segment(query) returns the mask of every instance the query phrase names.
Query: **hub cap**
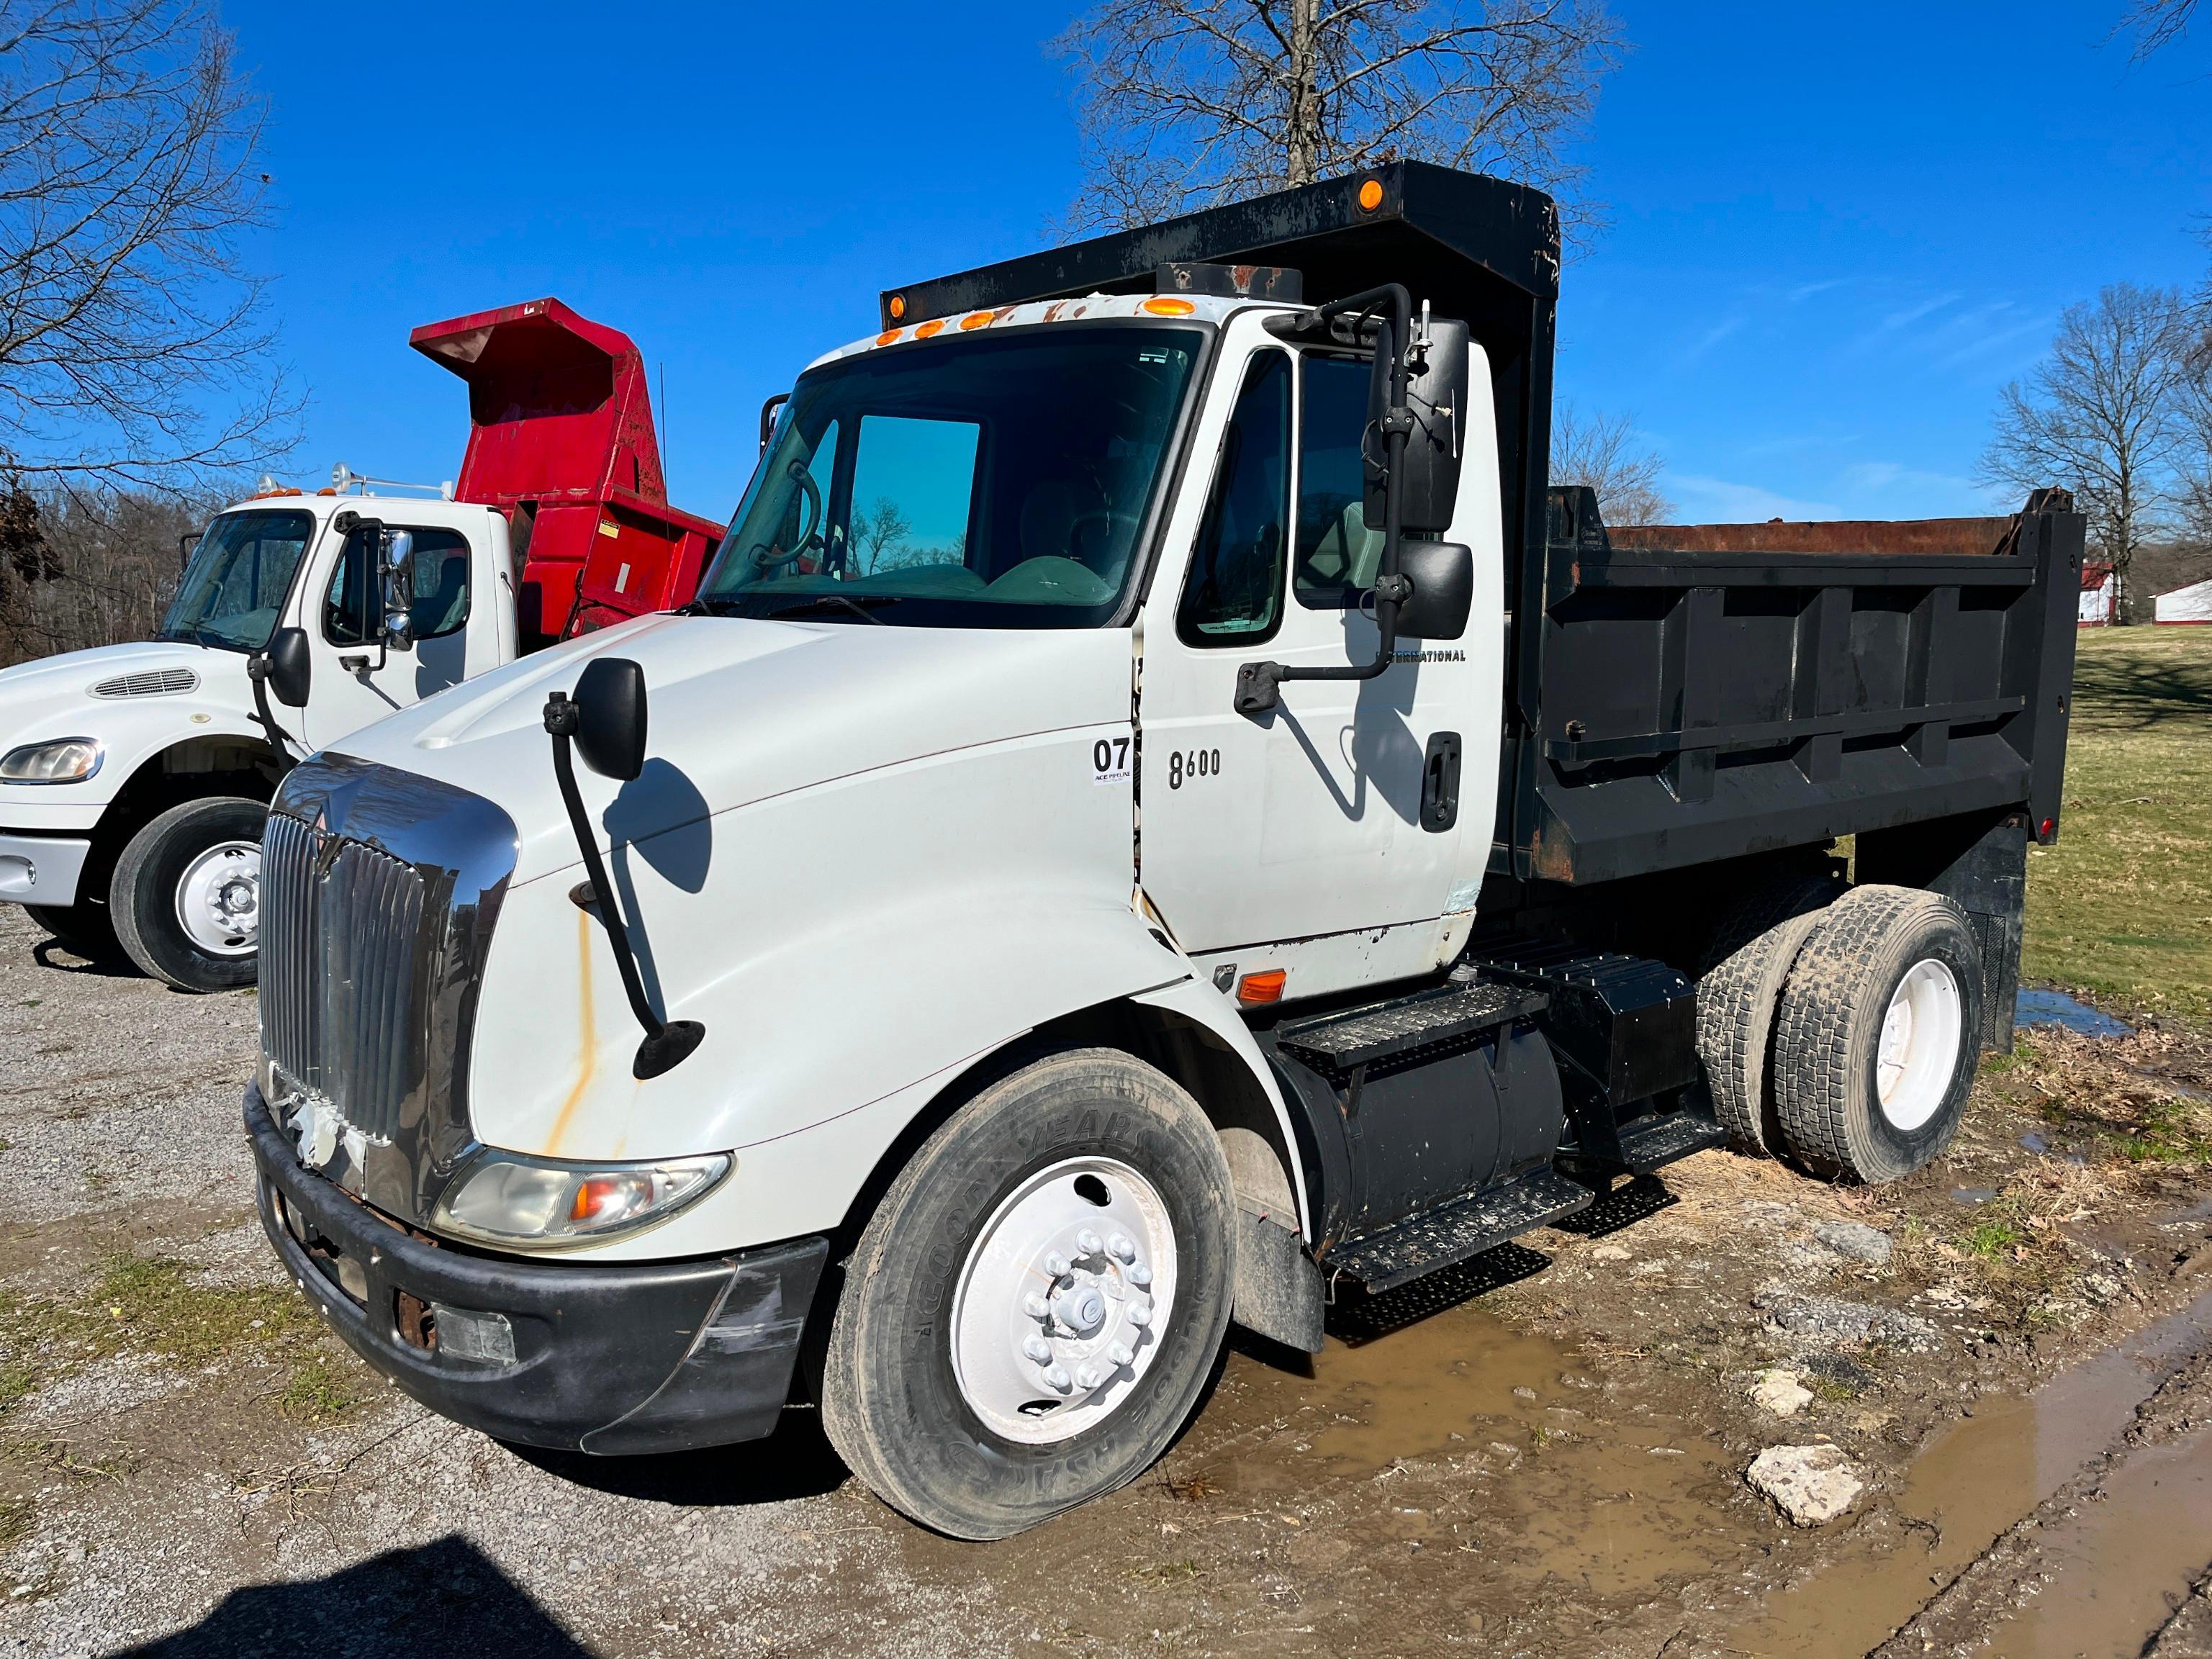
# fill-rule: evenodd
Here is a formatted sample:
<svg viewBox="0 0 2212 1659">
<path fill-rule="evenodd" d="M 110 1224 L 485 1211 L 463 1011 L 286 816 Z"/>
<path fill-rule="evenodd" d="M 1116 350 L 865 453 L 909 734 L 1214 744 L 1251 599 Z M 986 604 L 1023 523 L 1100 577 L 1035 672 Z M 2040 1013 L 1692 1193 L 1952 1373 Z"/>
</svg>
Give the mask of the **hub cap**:
<svg viewBox="0 0 2212 1659">
<path fill-rule="evenodd" d="M 234 957 L 252 954 L 258 947 L 262 854 L 258 842 L 226 841 L 205 849 L 187 866 L 179 882 L 176 902 L 177 915 L 186 937 L 199 949 L 216 957 Z"/>
<path fill-rule="evenodd" d="M 954 1299 L 951 1336 L 954 1372 L 965 1402 L 992 1431 L 1007 1440 L 1042 1445 L 1072 1437 L 1114 1413 L 1153 1362 L 1174 1310 L 1176 1275 L 1175 1238 L 1164 1205 L 1152 1184 L 1131 1167 L 1112 1159 L 1084 1157 L 1054 1164 L 1026 1178 L 986 1222 L 962 1269 Z"/>
<path fill-rule="evenodd" d="M 1922 1127 L 1936 1114 L 1954 1078 L 1963 1035 L 1962 1003 L 1957 982 L 1948 966 L 1936 959 L 1923 959 L 1907 970 L 1893 994 L 1883 1022 L 1877 1058 L 1877 1094 L 1882 1115 L 1898 1130 L 1909 1133 Z"/>
</svg>

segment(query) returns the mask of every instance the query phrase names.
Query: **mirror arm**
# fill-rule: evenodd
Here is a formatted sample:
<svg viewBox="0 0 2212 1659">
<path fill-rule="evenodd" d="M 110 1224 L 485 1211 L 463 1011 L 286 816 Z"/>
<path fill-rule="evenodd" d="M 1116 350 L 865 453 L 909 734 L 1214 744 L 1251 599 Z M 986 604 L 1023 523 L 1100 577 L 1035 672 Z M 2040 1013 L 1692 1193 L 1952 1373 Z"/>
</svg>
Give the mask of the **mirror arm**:
<svg viewBox="0 0 2212 1659">
<path fill-rule="evenodd" d="M 573 740 L 580 725 L 579 705 L 564 692 L 551 692 L 544 710 L 544 726 L 551 738 L 556 780 L 594 896 L 592 908 L 607 934 L 631 1011 L 645 1034 L 634 1061 L 633 1074 L 641 1079 L 662 1074 L 690 1054 L 704 1037 L 704 1026 L 695 1021 L 663 1022 L 653 1012 L 647 998 L 630 941 L 580 793 L 573 762 Z"/>
<path fill-rule="evenodd" d="M 266 647 L 247 658 L 246 671 L 250 680 L 256 712 L 254 717 L 265 731 L 282 757 L 289 760 L 294 739 L 276 724 L 269 701 L 266 682 L 270 665 Z"/>
<path fill-rule="evenodd" d="M 1381 676 L 1395 656 L 1400 610 L 1412 590 L 1401 571 L 1403 465 L 1413 422 L 1408 403 L 1407 357 L 1415 348 L 1411 335 L 1411 299 L 1403 284 L 1391 283 L 1318 307 L 1316 324 L 1350 311 L 1370 315 L 1387 304 L 1394 313 L 1393 358 L 1389 368 L 1388 405 L 1381 422 L 1386 443 L 1384 540 L 1374 591 L 1377 638 L 1376 655 L 1369 663 L 1328 665 L 1286 665 L 1273 661 L 1249 662 L 1239 666 L 1232 707 L 1237 714 L 1255 717 L 1271 712 L 1279 705 L 1279 685 L 1285 680 L 1367 680 Z"/>
</svg>

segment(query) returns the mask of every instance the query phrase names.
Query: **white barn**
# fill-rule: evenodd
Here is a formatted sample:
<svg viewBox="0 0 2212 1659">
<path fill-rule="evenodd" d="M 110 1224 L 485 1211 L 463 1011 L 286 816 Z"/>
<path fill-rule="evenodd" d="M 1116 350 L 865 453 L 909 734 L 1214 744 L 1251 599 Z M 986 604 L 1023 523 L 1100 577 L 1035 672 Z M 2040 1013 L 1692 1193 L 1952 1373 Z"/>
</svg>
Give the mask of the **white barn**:
<svg viewBox="0 0 2212 1659">
<path fill-rule="evenodd" d="M 2154 621 L 2161 624 L 2212 624 L 2212 578 L 2157 596 L 2154 600 Z"/>
<path fill-rule="evenodd" d="M 2085 561 L 2081 568 L 2078 623 L 2081 626 L 2100 626 L 2113 623 L 2118 588 L 2112 564 Z"/>
</svg>

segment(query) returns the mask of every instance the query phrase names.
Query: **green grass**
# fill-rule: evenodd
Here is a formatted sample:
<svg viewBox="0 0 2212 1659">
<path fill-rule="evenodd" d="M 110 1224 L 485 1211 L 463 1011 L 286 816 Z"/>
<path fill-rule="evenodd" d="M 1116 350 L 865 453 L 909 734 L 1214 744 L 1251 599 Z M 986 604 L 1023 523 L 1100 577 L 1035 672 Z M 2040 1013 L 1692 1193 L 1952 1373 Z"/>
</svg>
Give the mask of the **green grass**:
<svg viewBox="0 0 2212 1659">
<path fill-rule="evenodd" d="M 2212 1020 L 2212 629 L 2140 627 L 2083 630 L 2079 641 L 2061 833 L 2057 846 L 2030 853 L 2022 979 L 2084 992 L 2100 1003 L 2140 1013 Z"/>
<path fill-rule="evenodd" d="M 2025 1242 L 2027 1236 L 2021 1230 L 2002 1219 L 1988 1219 L 1978 1223 L 1967 1230 L 1961 1238 L 1962 1246 L 1972 1254 L 1987 1259 L 1995 1259 Z"/>
<path fill-rule="evenodd" d="M 278 1398 L 278 1407 L 289 1419 L 314 1425 L 343 1417 L 362 1404 L 366 1396 L 352 1385 L 361 1380 L 358 1367 L 343 1373 L 319 1358 L 301 1365 Z"/>
</svg>

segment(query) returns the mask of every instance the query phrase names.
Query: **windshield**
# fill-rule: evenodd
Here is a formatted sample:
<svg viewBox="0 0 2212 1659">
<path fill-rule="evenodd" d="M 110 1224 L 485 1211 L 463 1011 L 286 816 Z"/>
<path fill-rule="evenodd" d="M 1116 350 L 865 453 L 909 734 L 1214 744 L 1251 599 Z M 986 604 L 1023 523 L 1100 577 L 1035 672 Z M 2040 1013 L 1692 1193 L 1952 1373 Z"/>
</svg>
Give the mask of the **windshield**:
<svg viewBox="0 0 2212 1659">
<path fill-rule="evenodd" d="M 950 627 L 1096 627 L 1115 612 L 1204 336 L 1198 329 L 1134 324 L 1060 326 L 860 355 L 811 371 L 799 380 L 699 597 L 698 608 L 720 614 Z"/>
<path fill-rule="evenodd" d="M 201 538 L 156 637 L 251 652 L 266 647 L 313 529 L 314 517 L 305 511 L 240 511 L 216 516 Z"/>
</svg>

